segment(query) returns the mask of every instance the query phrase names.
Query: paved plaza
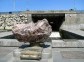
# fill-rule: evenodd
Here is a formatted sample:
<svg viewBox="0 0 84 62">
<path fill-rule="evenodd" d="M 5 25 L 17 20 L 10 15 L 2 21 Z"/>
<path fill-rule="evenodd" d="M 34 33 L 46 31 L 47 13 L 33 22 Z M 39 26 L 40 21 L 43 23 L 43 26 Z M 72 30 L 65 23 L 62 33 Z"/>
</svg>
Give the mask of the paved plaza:
<svg viewBox="0 0 84 62">
<path fill-rule="evenodd" d="M 0 35 L 1 39 L 0 37 L 0 62 L 84 62 L 84 44 L 83 43 L 84 41 L 80 39 L 81 40 L 71 39 L 73 40 L 69 39 L 60 39 L 60 37 L 58 31 L 56 34 L 56 32 L 50 35 L 52 36 L 49 37 L 59 37 L 59 38 L 54 39 L 56 38 L 51 39 L 52 43 L 52 49 L 51 47 L 52 51 L 51 54 L 52 58 L 48 58 L 46 59 L 44 58 L 40 60 L 28 60 L 14 61 L 16 60 L 13 55 L 13 51 L 17 49 L 17 47 L 18 49 L 20 45 L 24 43 L 20 43 L 15 39 L 7 39 L 3 36 L 7 36 L 8 34 L 8 36 L 13 34 L 10 32 L 1 32 L 0 34 L 4 34 L 2 35 Z M 47 50 L 47 47 L 46 48 Z"/>
<path fill-rule="evenodd" d="M 28 60 L 28 61 L 29 62 L 84 62 L 84 48 L 52 48 L 52 57 L 51 61 L 50 60 L 51 59 L 46 60 L 48 59 L 43 59 L 39 61 L 40 60 Z M 15 60 L 12 58 L 13 57 L 12 52 L 17 48 L 19 47 L 0 47 L 0 62 L 11 62 Z M 21 61 L 22 62 L 27 62 L 27 61 Z M 49 61 L 48 61 L 48 60 L 49 60 Z"/>
</svg>

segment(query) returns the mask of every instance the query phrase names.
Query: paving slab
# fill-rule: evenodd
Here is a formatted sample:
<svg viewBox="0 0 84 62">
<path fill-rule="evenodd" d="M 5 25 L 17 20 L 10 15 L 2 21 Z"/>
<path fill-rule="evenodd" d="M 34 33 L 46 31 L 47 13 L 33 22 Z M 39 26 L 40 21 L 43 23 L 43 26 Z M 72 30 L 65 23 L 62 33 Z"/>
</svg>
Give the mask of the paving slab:
<svg viewBox="0 0 84 62">
<path fill-rule="evenodd" d="M 63 58 L 72 59 L 84 59 L 84 52 L 82 51 L 62 51 L 59 53 L 61 53 Z"/>
<path fill-rule="evenodd" d="M 0 39 L 0 44 L 1 48 L 3 46 L 8 46 L 6 47 L 10 46 L 8 47 L 15 47 L 13 46 L 18 47 L 20 46 L 25 43 L 21 42 L 20 42 L 15 39 Z"/>
<path fill-rule="evenodd" d="M 9 32 L 0 32 L 0 38 L 3 37 L 10 35 L 12 35 L 12 31 L 7 31 Z"/>
<path fill-rule="evenodd" d="M 62 47 L 66 47 L 71 48 L 69 47 L 73 48 L 72 47 L 78 48 L 79 47 L 84 47 L 84 40 L 79 40 L 81 39 L 77 40 L 79 39 L 64 39 L 60 40 L 52 40 L 52 47 L 55 48 Z"/>
<path fill-rule="evenodd" d="M 84 48 L 53 48 L 52 52 L 53 50 L 52 56 L 53 54 L 53 62 L 84 62 L 84 54 L 83 56 L 84 52 Z"/>
<path fill-rule="evenodd" d="M 10 53 L 15 49 L 18 47 L 0 47 L 0 60 L 3 60 L 5 56 L 6 56 Z"/>
</svg>

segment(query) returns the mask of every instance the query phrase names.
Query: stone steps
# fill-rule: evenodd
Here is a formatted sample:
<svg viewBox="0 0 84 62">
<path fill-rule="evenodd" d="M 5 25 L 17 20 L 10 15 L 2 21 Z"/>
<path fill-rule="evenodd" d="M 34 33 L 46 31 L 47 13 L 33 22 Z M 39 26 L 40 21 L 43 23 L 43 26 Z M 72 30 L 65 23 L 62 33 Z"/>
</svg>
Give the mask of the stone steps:
<svg viewBox="0 0 84 62">
<path fill-rule="evenodd" d="M 7 36 L 12 35 L 12 32 L 10 31 L 8 32 L 0 32 L 0 38 L 3 37 Z"/>
<path fill-rule="evenodd" d="M 3 47 L 5 46 L 10 47 L 10 46 L 12 47 L 16 46 L 15 47 L 21 46 L 23 43 L 24 42 L 19 42 L 15 39 L 0 39 L 0 46 Z"/>
<path fill-rule="evenodd" d="M 70 47 L 73 48 L 71 47 L 75 48 L 79 48 L 77 47 L 82 48 L 84 47 L 84 40 L 80 40 L 72 39 L 62 39 L 64 40 L 60 39 L 58 40 L 52 40 L 52 47 L 54 48 L 58 48 L 65 47 L 63 48 L 68 47 L 68 48 Z M 15 46 L 13 47 L 18 47 L 22 45 L 23 44 L 25 44 L 23 42 L 19 42 L 15 39 L 0 39 L 0 46 L 6 46 L 11 47 Z"/>
</svg>

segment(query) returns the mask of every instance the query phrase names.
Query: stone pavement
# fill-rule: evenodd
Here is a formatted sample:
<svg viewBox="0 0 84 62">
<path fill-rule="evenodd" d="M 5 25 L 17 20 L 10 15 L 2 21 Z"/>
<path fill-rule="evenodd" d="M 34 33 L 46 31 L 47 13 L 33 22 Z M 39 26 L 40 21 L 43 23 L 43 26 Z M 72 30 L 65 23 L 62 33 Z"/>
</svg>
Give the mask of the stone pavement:
<svg viewBox="0 0 84 62">
<path fill-rule="evenodd" d="M 78 39 L 64 39 L 55 38 L 51 39 L 52 41 L 52 53 L 51 51 L 52 56 L 51 54 L 52 58 L 46 59 L 43 58 L 42 60 L 28 60 L 22 61 L 24 60 L 18 61 L 18 62 L 84 62 L 84 40 Z M 19 46 L 23 44 L 23 43 L 18 42 L 16 39 L 8 39 L 2 38 L 4 39 L 0 39 L 0 62 L 17 62 L 17 61 L 14 60 L 17 60 L 13 58 L 13 51 L 19 47 Z M 1 33 L 2 34 L 4 35 L 0 35 L 1 37 L 6 36 L 12 34 L 8 32 L 7 34 L 7 32 L 3 33 L 5 32 Z M 48 48 L 43 49 L 45 50 L 45 52 L 50 50 L 47 50 Z M 60 37 L 58 32 L 58 35 L 55 37 Z M 55 32 L 54 35 L 53 33 L 51 37 L 56 34 Z M 46 56 L 44 55 L 44 57 L 48 57 Z"/>
<path fill-rule="evenodd" d="M 53 48 L 52 50 L 53 62 L 84 62 L 84 48 Z"/>
<path fill-rule="evenodd" d="M 52 59 L 48 59 L 36 60 L 23 60 L 25 61 L 22 60 L 18 62 L 22 62 L 84 62 L 84 48 L 52 48 Z M 14 53 L 12 53 L 13 51 L 14 50 L 19 47 L 0 47 L 0 62 L 16 62 L 18 61 L 14 61 L 16 60 L 14 59 L 12 54 Z"/>
</svg>

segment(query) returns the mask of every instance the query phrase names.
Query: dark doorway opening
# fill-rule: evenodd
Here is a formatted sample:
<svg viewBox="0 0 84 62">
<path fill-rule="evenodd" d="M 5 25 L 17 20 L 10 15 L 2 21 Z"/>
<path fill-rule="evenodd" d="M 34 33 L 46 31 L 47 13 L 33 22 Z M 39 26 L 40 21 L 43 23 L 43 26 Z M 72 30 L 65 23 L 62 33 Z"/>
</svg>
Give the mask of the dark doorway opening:
<svg viewBox="0 0 84 62">
<path fill-rule="evenodd" d="M 59 29 L 65 19 L 65 14 L 32 14 L 32 18 L 33 22 L 38 22 L 36 21 L 41 20 L 45 18 L 46 18 L 51 26 L 52 26 L 52 30 L 55 31 L 59 31 Z"/>
</svg>

